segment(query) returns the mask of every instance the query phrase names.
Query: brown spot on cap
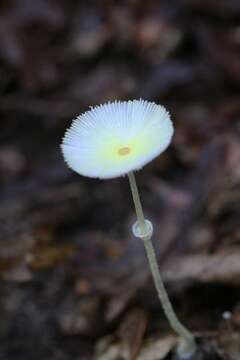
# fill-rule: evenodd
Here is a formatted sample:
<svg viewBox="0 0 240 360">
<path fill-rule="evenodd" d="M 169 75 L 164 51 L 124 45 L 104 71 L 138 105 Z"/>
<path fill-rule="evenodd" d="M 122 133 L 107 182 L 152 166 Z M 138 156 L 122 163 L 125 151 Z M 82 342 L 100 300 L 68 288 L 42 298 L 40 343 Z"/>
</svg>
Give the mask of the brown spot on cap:
<svg viewBox="0 0 240 360">
<path fill-rule="evenodd" d="M 123 147 L 118 149 L 118 153 L 120 156 L 124 156 L 129 154 L 131 151 L 132 150 L 128 147 Z"/>
</svg>

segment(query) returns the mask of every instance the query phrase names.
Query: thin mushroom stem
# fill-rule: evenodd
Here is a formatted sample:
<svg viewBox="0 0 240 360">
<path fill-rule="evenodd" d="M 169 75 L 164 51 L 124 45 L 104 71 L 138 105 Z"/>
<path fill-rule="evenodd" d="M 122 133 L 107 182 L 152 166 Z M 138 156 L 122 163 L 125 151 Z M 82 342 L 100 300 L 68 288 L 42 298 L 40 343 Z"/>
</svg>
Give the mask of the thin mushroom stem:
<svg viewBox="0 0 240 360">
<path fill-rule="evenodd" d="M 184 356 L 189 355 L 194 353 L 196 349 L 196 343 L 193 334 L 179 321 L 170 301 L 165 287 L 160 273 L 154 248 L 152 244 L 151 237 L 151 232 L 150 235 L 140 236 L 143 240 L 144 245 L 147 256 L 153 279 L 162 307 L 167 318 L 170 324 L 173 329 L 180 337 L 180 342 L 178 348 L 178 354 Z M 141 234 L 147 234 L 147 223 L 145 219 L 142 207 L 135 176 L 133 172 L 129 172 L 128 174 L 130 185 L 131 190 L 134 203 L 139 226 Z"/>
<path fill-rule="evenodd" d="M 130 186 L 134 203 L 137 217 L 139 224 L 140 229 L 142 233 L 145 233 L 146 225 L 145 219 L 141 202 L 138 189 L 134 172 L 129 172 L 128 174 Z"/>
</svg>

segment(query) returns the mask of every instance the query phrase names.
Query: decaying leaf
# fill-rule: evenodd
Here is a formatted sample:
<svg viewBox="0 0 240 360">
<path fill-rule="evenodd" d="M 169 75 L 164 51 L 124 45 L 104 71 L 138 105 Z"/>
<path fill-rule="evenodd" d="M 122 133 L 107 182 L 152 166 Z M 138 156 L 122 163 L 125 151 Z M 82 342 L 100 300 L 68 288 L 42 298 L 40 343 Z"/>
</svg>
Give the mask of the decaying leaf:
<svg viewBox="0 0 240 360">
<path fill-rule="evenodd" d="M 240 99 L 239 95 L 240 61 L 239 0 L 119 1 L 27 0 L 0 1 L 0 260 L 0 359 L 57 360 L 81 359 L 90 360 L 94 357 L 104 360 L 134 357 L 154 359 L 168 358 L 175 343 L 164 331 L 169 329 L 160 307 L 150 275 L 142 244 L 132 237 L 131 226 L 135 218 L 126 179 L 117 179 L 109 182 L 85 179 L 70 172 L 64 164 L 59 147 L 65 129 L 73 118 L 93 105 L 111 100 L 144 99 L 163 104 L 170 111 L 176 131 L 169 151 L 143 171 L 137 174 L 145 214 L 154 224 L 154 244 L 162 273 L 179 317 L 192 329 L 199 330 L 201 338 L 209 331 L 227 360 L 239 358 L 238 337 L 240 318 L 239 312 L 240 256 L 240 165 Z M 233 331 L 222 336 L 219 325 L 224 308 L 232 310 Z M 103 345 L 97 353 L 96 343 Z M 146 313 L 150 320 L 146 326 Z"/>
<path fill-rule="evenodd" d="M 173 350 L 175 347 L 177 343 L 177 338 L 173 336 L 168 336 L 162 338 L 158 340 L 149 340 L 148 344 L 145 345 L 143 349 L 142 349 L 138 358 L 138 360 L 161 360 L 165 359 L 169 352 Z"/>
<path fill-rule="evenodd" d="M 177 338 L 173 336 L 167 336 L 160 339 L 150 339 L 143 345 L 141 350 L 138 356 L 134 358 L 130 355 L 126 348 L 123 348 L 121 343 L 111 343 L 110 337 L 104 340 L 98 345 L 98 352 L 101 347 L 102 352 L 96 354 L 95 360 L 115 360 L 122 359 L 129 360 L 133 359 L 140 360 L 164 360 L 171 351 L 173 351 L 177 343 Z"/>
<path fill-rule="evenodd" d="M 179 281 L 202 282 L 207 283 L 209 282 L 231 284 L 240 284 L 240 252 L 238 247 L 236 248 L 231 248 L 212 255 L 208 254 L 194 254 L 182 256 L 173 260 L 168 266 L 168 268 L 165 273 L 165 279 L 168 281 Z"/>
<path fill-rule="evenodd" d="M 133 309 L 124 319 L 118 331 L 118 336 L 122 341 L 122 345 L 124 348 L 124 353 L 128 354 L 127 357 L 130 360 L 135 360 L 140 350 L 141 345 L 146 328 L 147 324 L 147 318 L 146 314 L 143 310 L 139 309 Z"/>
</svg>

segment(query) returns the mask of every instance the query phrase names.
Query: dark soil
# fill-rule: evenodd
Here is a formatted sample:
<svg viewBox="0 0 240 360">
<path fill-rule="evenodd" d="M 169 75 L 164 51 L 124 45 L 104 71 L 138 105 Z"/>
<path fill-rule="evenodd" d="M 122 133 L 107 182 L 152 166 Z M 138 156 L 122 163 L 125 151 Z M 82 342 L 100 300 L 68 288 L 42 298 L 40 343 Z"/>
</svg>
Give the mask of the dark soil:
<svg viewBox="0 0 240 360">
<path fill-rule="evenodd" d="M 144 168 L 137 176 L 145 211 L 154 224 L 154 242 L 163 276 L 175 308 L 184 324 L 192 330 L 215 359 L 240 360 L 240 226 L 240 166 L 240 4 L 239 0 L 164 0 L 136 1 L 10 0 L 0 2 L 0 285 L 0 360 L 43 360 L 135 359 L 147 344 L 154 347 L 158 339 L 169 339 L 172 334 L 161 310 L 151 279 L 142 244 L 131 235 L 131 227 L 135 219 L 127 178 L 101 181 L 84 178 L 67 169 L 60 152 L 59 144 L 66 128 L 74 117 L 92 105 L 115 99 L 143 98 L 165 105 L 172 115 L 175 128 L 173 144 L 163 155 Z M 165 354 L 148 359 L 166 359 L 173 354 L 174 339 Z M 112 347 L 119 353 L 114 357 L 106 357 Z M 209 359 L 206 351 L 201 360 Z"/>
</svg>

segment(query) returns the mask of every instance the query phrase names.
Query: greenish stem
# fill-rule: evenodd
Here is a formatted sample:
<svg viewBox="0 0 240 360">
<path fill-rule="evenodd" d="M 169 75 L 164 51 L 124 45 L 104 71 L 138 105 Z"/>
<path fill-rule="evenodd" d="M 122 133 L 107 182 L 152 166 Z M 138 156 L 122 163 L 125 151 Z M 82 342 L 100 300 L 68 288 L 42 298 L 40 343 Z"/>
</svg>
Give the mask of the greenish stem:
<svg viewBox="0 0 240 360">
<path fill-rule="evenodd" d="M 160 273 L 155 252 L 151 241 L 151 237 L 143 237 L 143 241 L 145 249 L 149 263 L 152 275 L 157 292 L 165 314 L 171 326 L 176 333 L 182 338 L 179 345 L 178 349 L 179 355 L 185 355 L 194 353 L 196 349 L 196 345 L 194 337 L 190 331 L 181 324 L 175 313 L 169 298 Z M 132 194 L 135 207 L 140 230 L 142 234 L 146 233 L 146 226 L 145 219 L 138 190 L 134 173 L 130 172 L 128 175 Z"/>
<path fill-rule="evenodd" d="M 137 217 L 139 224 L 140 229 L 142 233 L 145 233 L 146 226 L 145 222 L 145 218 L 144 215 L 140 198 L 137 185 L 135 176 L 133 172 L 129 172 L 128 174 L 130 186 L 134 203 Z"/>
</svg>

